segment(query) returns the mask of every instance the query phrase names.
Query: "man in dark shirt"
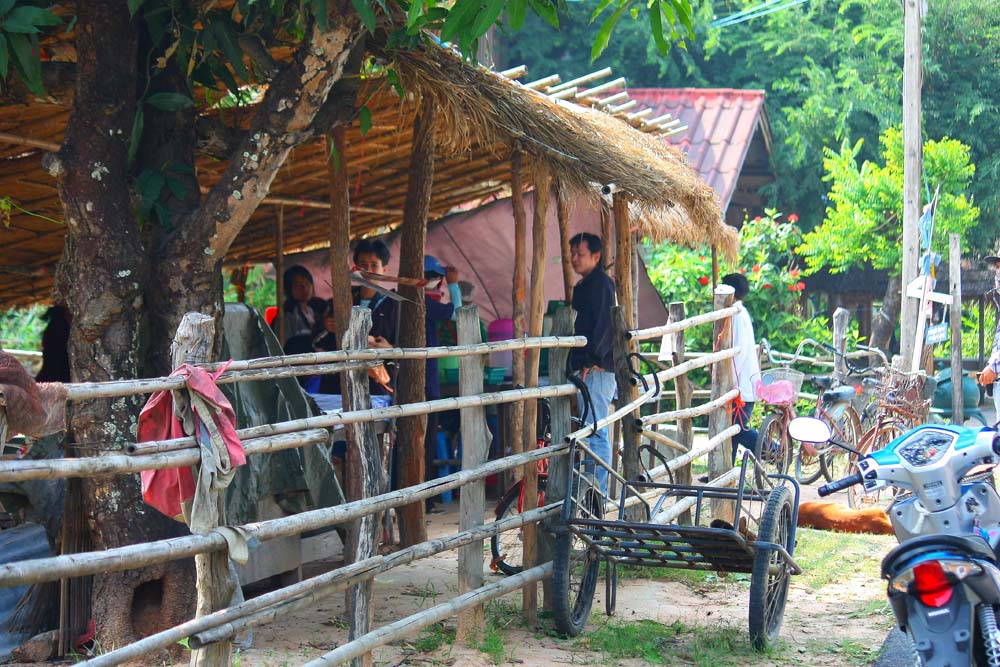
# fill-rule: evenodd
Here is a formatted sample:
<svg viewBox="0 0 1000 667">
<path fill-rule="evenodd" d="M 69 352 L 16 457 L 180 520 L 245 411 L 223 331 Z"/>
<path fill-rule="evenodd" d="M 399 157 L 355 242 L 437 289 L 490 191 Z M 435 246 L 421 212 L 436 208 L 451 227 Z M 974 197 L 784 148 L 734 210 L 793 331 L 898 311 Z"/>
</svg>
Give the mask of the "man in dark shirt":
<svg viewBox="0 0 1000 667">
<path fill-rule="evenodd" d="M 397 342 L 399 309 L 398 302 L 366 286 L 352 286 L 352 304 L 371 309 L 372 325 L 369 334 L 369 348 L 394 348 Z M 354 265 L 360 270 L 379 275 L 384 274 L 391 257 L 390 250 L 383 241 L 363 239 L 356 244 L 353 254 Z M 381 395 L 388 393 L 387 389 L 373 380 L 370 384 L 371 393 Z M 393 387 L 395 383 L 395 372 L 390 372 Z"/>
<path fill-rule="evenodd" d="M 572 349 L 570 360 L 571 368 L 579 372 L 589 391 L 595 414 L 588 415 L 588 423 L 605 418 L 608 414 L 616 392 L 613 355 L 611 309 L 616 303 L 614 282 L 605 272 L 602 265 L 603 246 L 600 237 L 587 233 L 579 233 L 570 240 L 572 268 L 583 278 L 574 286 L 572 305 L 577 314 L 575 325 L 575 335 L 588 337 L 586 347 Z M 589 437 L 590 448 L 605 462 L 610 463 L 612 459 L 607 427 Z M 607 490 L 608 470 L 597 465 L 596 478 L 602 490 Z M 580 395 L 578 402 L 582 414 L 584 401 Z"/>
</svg>

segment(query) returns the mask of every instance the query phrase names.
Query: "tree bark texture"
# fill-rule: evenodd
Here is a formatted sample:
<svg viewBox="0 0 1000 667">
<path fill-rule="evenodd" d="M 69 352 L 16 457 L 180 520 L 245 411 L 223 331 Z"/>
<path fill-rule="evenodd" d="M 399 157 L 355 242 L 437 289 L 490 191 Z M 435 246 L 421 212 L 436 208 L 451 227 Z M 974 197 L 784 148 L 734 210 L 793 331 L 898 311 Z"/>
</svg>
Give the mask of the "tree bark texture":
<svg viewBox="0 0 1000 667">
<path fill-rule="evenodd" d="M 344 334 L 349 326 L 352 304 L 350 276 L 348 269 L 350 265 L 350 201 L 346 153 L 345 130 L 344 126 L 338 126 L 327 136 L 329 160 L 328 164 L 330 191 L 330 255 L 333 314 L 338 345 L 343 346 Z"/>
<path fill-rule="evenodd" d="M 422 277 L 428 213 L 433 181 L 435 139 L 433 134 L 434 110 L 431 102 L 424 100 L 414 122 L 413 146 L 401 236 L 400 274 L 404 276 Z M 427 419 L 427 415 L 400 419 L 397 425 L 397 455 L 402 487 L 410 486 L 424 482 L 424 442 Z M 410 300 L 401 303 L 399 329 L 399 346 L 404 347 L 424 347 L 426 343 L 425 319 L 426 315 L 425 297 L 422 288 L 400 285 L 400 294 Z M 425 360 L 402 360 L 400 369 L 397 400 L 400 404 L 425 401 L 426 364 Z M 423 502 L 418 502 L 401 508 L 398 514 L 400 522 L 400 538 L 402 546 L 410 546 L 426 540 Z"/>
<path fill-rule="evenodd" d="M 891 357 L 890 345 L 896 326 L 899 321 L 902 297 L 901 292 L 901 276 L 890 276 L 883 299 L 882 307 L 873 320 L 870 345 L 877 347 L 885 352 L 887 356 Z"/>
<path fill-rule="evenodd" d="M 523 156 L 518 150 L 512 156 L 511 170 L 512 204 L 514 223 L 514 269 L 512 289 L 513 307 L 513 324 L 514 338 L 523 338 L 526 334 L 527 291 L 526 284 L 526 237 L 527 231 L 526 214 L 523 196 Z M 524 402 L 516 402 L 510 406 L 510 424 L 508 440 L 513 454 L 523 451 L 525 416 Z M 512 382 L 514 386 L 523 386 L 526 380 L 524 355 L 515 349 L 512 356 Z M 516 478 L 520 476 L 520 471 L 514 470 L 510 473 Z"/>
<path fill-rule="evenodd" d="M 120 92 L 135 88 L 137 39 L 126 12 L 110 3 L 80 3 L 76 30 L 79 56 L 74 104 L 62 149 L 45 160 L 56 177 L 68 231 L 63 262 L 65 296 L 74 314 L 70 346 L 75 381 L 101 381 L 139 375 L 139 320 L 144 306 L 143 291 L 147 278 L 144 247 L 132 212 L 129 196 L 127 148 L 135 109 L 133 98 Z M 105 646 L 121 645 L 134 640 L 138 633 L 164 629 L 189 618 L 194 608 L 193 561 L 185 560 L 138 570 L 94 576 L 91 616 L 98 620 L 97 639 Z M 94 547 L 100 550 L 184 533 L 183 527 L 144 505 L 136 476 L 83 480 L 83 511 L 91 528 Z M 137 398 L 123 398 L 110 401 L 87 402 L 75 407 L 72 426 L 76 440 L 94 445 L 91 456 L 133 437 L 139 405 Z"/>
</svg>

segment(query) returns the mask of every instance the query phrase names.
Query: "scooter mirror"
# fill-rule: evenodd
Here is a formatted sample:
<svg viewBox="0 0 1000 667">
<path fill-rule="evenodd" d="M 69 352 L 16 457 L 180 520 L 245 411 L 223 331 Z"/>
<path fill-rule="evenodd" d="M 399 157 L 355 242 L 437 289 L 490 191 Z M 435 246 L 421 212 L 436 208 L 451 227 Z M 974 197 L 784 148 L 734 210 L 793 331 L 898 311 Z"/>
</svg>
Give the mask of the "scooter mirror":
<svg viewBox="0 0 1000 667">
<path fill-rule="evenodd" d="M 830 440 L 832 433 L 827 423 L 820 419 L 812 417 L 797 417 L 790 422 L 787 428 L 787 432 L 792 439 L 800 442 L 817 443 L 824 443 Z"/>
</svg>

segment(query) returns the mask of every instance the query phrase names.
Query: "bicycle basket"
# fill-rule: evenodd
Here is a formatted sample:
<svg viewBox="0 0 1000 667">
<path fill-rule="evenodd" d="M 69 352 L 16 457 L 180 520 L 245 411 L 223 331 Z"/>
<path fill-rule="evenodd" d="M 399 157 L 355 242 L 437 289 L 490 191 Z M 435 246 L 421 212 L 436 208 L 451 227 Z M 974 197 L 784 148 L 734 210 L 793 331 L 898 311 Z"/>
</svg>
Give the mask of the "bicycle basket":
<svg viewBox="0 0 1000 667">
<path fill-rule="evenodd" d="M 779 367 L 762 371 L 761 378 L 757 383 L 755 388 L 759 399 L 770 405 L 788 404 L 793 403 L 801 389 L 804 378 L 804 373 L 790 368 Z"/>
</svg>

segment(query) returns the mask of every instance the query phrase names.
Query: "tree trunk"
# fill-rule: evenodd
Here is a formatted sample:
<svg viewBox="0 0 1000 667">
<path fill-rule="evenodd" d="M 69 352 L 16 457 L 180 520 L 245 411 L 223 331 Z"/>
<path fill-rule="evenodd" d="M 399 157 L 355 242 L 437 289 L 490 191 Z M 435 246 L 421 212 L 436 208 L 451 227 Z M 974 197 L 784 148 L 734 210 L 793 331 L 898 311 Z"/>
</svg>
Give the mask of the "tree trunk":
<svg viewBox="0 0 1000 667">
<path fill-rule="evenodd" d="M 46 165 L 56 178 L 68 230 L 63 269 L 66 296 L 74 315 L 70 346 L 75 381 L 100 381 L 137 376 L 139 368 L 138 330 L 147 274 L 143 245 L 129 199 L 127 149 L 134 111 L 132 97 L 121 93 L 135 88 L 136 37 L 126 12 L 110 3 L 80 3 L 77 27 L 78 61 L 74 104 L 62 151 L 46 157 Z M 193 562 L 185 560 L 139 570 L 94 576 L 91 617 L 97 621 L 97 640 L 104 646 L 117 646 L 190 618 L 193 608 Z M 93 546 L 99 550 L 184 533 L 183 527 L 144 505 L 136 476 L 83 480 L 83 510 L 92 529 Z M 132 439 L 139 405 L 135 398 L 81 403 L 73 413 L 72 429 L 77 440 L 95 445 L 90 455 L 114 448 L 116 443 Z"/>
<path fill-rule="evenodd" d="M 883 299 L 883 304 L 877 315 L 873 318 L 871 338 L 869 344 L 884 351 L 887 356 L 891 356 L 890 344 L 900 316 L 901 302 L 902 298 L 901 289 L 901 276 L 890 276 Z"/>
</svg>

